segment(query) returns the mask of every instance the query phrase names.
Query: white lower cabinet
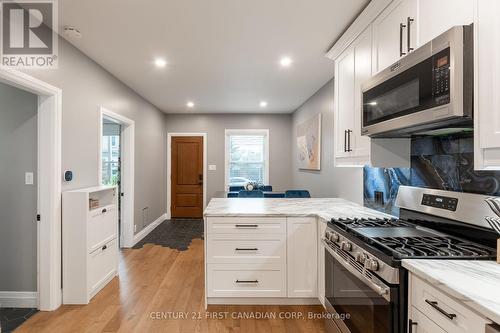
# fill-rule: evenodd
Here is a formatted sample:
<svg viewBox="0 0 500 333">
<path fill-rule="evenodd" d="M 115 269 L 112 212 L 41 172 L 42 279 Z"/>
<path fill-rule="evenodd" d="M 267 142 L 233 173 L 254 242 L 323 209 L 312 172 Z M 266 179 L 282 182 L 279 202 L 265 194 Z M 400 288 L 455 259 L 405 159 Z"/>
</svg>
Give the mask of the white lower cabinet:
<svg viewBox="0 0 500 333">
<path fill-rule="evenodd" d="M 464 305 L 459 300 L 455 299 L 431 285 L 410 272 L 409 281 L 409 303 L 408 308 L 409 316 L 409 325 L 412 325 L 412 333 L 435 332 L 460 333 L 472 333 L 485 332 L 485 326 L 491 322 L 480 316 Z"/>
<path fill-rule="evenodd" d="M 206 271 L 206 295 L 208 302 L 225 303 L 221 299 L 228 298 L 239 299 L 238 303 L 252 302 L 252 298 L 268 298 L 272 304 L 274 298 L 281 300 L 287 298 L 316 299 L 318 295 L 318 232 L 317 219 L 312 217 L 206 217 L 206 249 L 205 253 Z"/>
<path fill-rule="evenodd" d="M 287 219 L 287 255 L 288 297 L 317 297 L 317 231 L 316 218 L 306 217 L 292 217 Z"/>
</svg>

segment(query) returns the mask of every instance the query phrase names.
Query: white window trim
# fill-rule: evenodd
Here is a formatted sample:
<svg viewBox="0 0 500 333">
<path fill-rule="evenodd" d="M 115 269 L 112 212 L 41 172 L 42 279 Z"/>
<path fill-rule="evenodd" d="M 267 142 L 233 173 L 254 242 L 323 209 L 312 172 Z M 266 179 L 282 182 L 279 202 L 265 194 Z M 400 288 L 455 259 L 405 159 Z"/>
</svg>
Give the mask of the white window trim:
<svg viewBox="0 0 500 333">
<path fill-rule="evenodd" d="M 265 159 L 264 178 L 264 185 L 269 185 L 270 183 L 269 171 L 270 165 L 269 153 L 270 149 L 269 142 L 269 129 L 225 129 L 225 166 L 224 181 L 225 185 L 224 190 L 228 190 L 229 186 L 228 182 L 229 176 L 229 142 L 228 138 L 232 135 L 260 135 L 264 134 L 265 139 L 264 143 L 264 155 Z"/>
</svg>

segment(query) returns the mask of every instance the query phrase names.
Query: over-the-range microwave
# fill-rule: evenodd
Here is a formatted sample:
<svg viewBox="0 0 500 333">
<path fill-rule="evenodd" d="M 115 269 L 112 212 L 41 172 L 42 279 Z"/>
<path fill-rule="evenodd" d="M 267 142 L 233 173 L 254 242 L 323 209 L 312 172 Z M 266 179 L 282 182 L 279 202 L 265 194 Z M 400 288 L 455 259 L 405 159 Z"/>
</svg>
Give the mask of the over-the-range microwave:
<svg viewBox="0 0 500 333">
<path fill-rule="evenodd" d="M 471 127 L 473 114 L 473 25 L 454 27 L 417 49 L 389 67 L 379 72 L 362 85 L 362 135 L 367 135 L 375 137 L 390 137 L 407 136 L 427 132 L 431 130 L 455 127 Z"/>
</svg>

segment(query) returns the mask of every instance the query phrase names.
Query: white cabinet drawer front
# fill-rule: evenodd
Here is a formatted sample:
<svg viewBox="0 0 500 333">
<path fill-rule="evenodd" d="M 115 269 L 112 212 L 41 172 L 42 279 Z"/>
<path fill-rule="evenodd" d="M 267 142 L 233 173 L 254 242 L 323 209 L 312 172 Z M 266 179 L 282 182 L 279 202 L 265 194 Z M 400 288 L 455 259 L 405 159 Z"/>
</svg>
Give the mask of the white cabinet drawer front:
<svg viewBox="0 0 500 333">
<path fill-rule="evenodd" d="M 218 218 L 208 218 L 207 227 L 207 233 L 212 234 L 268 234 L 272 233 L 277 234 L 286 234 L 286 218 L 268 218 L 234 217 L 220 217 Z"/>
<path fill-rule="evenodd" d="M 414 325 L 412 325 L 411 330 L 412 333 L 448 333 L 440 327 L 435 323 L 419 311 L 414 307 L 412 307 L 410 315 L 412 321 Z M 410 327 L 409 330 L 410 332 Z"/>
<path fill-rule="evenodd" d="M 103 282 L 111 275 L 116 274 L 118 263 L 118 246 L 117 239 L 114 239 L 100 248 L 89 254 L 88 271 L 88 289 L 90 294 L 94 294 L 96 289 L 98 289 L 103 286 Z"/>
<path fill-rule="evenodd" d="M 209 263 L 241 263 L 245 262 L 252 263 L 264 263 L 268 262 L 281 263 L 285 263 L 286 250 L 284 237 L 277 235 L 273 237 L 264 237 L 264 239 L 248 239 L 248 236 L 244 239 L 234 239 L 219 238 L 213 235 L 209 240 L 207 246 L 207 259 Z"/>
<path fill-rule="evenodd" d="M 208 297 L 286 297 L 286 281 L 284 265 L 263 265 L 219 264 L 208 264 Z"/>
<path fill-rule="evenodd" d="M 485 320 L 460 303 L 427 283 L 416 276 L 412 275 L 411 280 L 412 305 L 423 314 L 445 330 L 445 331 L 457 333 L 466 332 L 479 332 L 484 329 Z"/>
<path fill-rule="evenodd" d="M 89 254 L 111 240 L 117 237 L 117 230 L 118 226 L 117 215 L 117 210 L 115 205 L 110 206 L 97 210 L 89 212 L 88 231 L 88 238 L 87 240 L 88 250 Z"/>
</svg>

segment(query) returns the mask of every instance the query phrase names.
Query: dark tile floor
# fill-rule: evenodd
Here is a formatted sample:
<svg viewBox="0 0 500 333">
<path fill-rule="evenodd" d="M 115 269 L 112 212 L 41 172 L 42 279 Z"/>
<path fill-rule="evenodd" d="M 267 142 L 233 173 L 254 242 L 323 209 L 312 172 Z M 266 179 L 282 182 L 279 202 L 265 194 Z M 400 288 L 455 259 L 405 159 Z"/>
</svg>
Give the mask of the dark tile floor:
<svg viewBox="0 0 500 333">
<path fill-rule="evenodd" d="M 30 317 L 38 311 L 37 309 L 33 308 L 0 308 L 0 333 L 8 333 L 12 332 L 23 323 Z"/>
<path fill-rule="evenodd" d="M 192 240 L 196 238 L 203 239 L 204 227 L 203 219 L 175 219 L 171 220 L 165 220 L 148 235 L 135 245 L 133 248 L 142 248 L 143 245 L 147 243 L 151 243 L 183 251 L 187 250 Z"/>
</svg>

